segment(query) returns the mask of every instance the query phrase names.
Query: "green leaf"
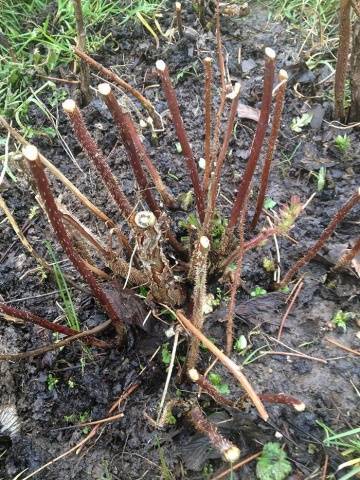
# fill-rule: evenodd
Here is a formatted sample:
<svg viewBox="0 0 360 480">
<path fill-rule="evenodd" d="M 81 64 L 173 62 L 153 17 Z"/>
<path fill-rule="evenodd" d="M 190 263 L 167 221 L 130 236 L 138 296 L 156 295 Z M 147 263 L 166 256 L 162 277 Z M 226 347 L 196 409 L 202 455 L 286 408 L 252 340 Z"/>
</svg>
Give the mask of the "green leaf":
<svg viewBox="0 0 360 480">
<path fill-rule="evenodd" d="M 165 365 L 169 365 L 171 360 L 171 352 L 170 352 L 168 347 L 169 345 L 170 344 L 166 343 L 164 344 L 163 344 L 161 352 L 162 360 L 162 361 Z"/>
<path fill-rule="evenodd" d="M 272 198 L 268 197 L 267 199 L 266 197 L 264 204 L 264 208 L 267 210 L 273 209 L 277 204 Z"/>
<path fill-rule="evenodd" d="M 291 128 L 294 132 L 298 133 L 302 133 L 302 128 L 310 124 L 313 117 L 313 113 L 305 113 L 300 117 L 293 118 L 291 124 Z"/>
<path fill-rule="evenodd" d="M 291 472 L 292 468 L 286 454 L 282 449 L 280 444 L 276 442 L 270 442 L 264 445 L 263 450 L 257 461 L 256 471 L 256 475 L 259 480 L 285 480 Z"/>
</svg>

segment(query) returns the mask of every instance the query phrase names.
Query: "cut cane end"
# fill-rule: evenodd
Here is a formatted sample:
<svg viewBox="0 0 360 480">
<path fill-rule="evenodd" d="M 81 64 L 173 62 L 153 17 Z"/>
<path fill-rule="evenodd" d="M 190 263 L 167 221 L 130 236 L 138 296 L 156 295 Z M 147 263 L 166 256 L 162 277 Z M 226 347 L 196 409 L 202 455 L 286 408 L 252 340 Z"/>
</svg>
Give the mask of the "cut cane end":
<svg viewBox="0 0 360 480">
<path fill-rule="evenodd" d="M 68 99 L 64 101 L 62 105 L 63 109 L 66 113 L 72 113 L 74 112 L 76 108 L 76 104 L 74 100 L 70 99 Z"/>
<path fill-rule="evenodd" d="M 164 72 L 166 68 L 166 65 L 164 61 L 163 60 L 159 60 L 157 61 L 156 62 L 156 69 L 161 72 Z"/>
<path fill-rule="evenodd" d="M 98 85 L 98 90 L 100 94 L 104 96 L 108 96 L 111 92 L 111 86 L 107 83 L 102 83 Z"/>
<path fill-rule="evenodd" d="M 25 158 L 29 161 L 36 161 L 38 157 L 38 149 L 33 145 L 26 145 L 22 150 L 22 152 Z"/>
<path fill-rule="evenodd" d="M 276 52 L 271 48 L 270 47 L 266 47 L 265 49 L 265 53 L 266 57 L 267 57 L 271 60 L 275 60 L 276 56 Z"/>
</svg>

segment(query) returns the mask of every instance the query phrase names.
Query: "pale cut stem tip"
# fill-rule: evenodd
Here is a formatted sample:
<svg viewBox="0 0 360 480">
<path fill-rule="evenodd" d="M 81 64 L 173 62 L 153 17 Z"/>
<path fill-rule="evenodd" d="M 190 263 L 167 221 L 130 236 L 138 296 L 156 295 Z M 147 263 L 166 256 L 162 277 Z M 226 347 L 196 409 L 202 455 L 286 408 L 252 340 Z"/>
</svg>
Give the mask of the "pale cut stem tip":
<svg viewBox="0 0 360 480">
<path fill-rule="evenodd" d="M 200 240 L 200 244 L 203 250 L 208 250 L 210 246 L 210 241 L 208 237 L 206 236 L 201 236 L 199 242 Z"/>
<path fill-rule="evenodd" d="M 144 229 L 154 226 L 156 222 L 156 218 L 154 214 L 152 212 L 148 211 L 141 211 L 136 214 L 134 220 L 137 226 Z"/>
<path fill-rule="evenodd" d="M 204 58 L 203 62 L 209 64 L 213 63 L 212 62 L 212 58 L 211 57 L 208 57 Z"/>
<path fill-rule="evenodd" d="M 100 94 L 104 96 L 108 96 L 111 92 L 111 86 L 107 83 L 102 83 L 98 85 L 98 90 Z"/>
<path fill-rule="evenodd" d="M 224 454 L 224 456 L 225 460 L 231 463 L 233 463 L 235 462 L 239 459 L 240 455 L 240 450 L 238 447 L 234 446 L 231 446 Z"/>
<path fill-rule="evenodd" d="M 180 2 L 175 2 L 175 5 L 176 11 L 180 12 L 182 8 L 182 6 Z"/>
<path fill-rule="evenodd" d="M 293 406 L 295 410 L 299 412 L 303 412 L 304 411 L 306 407 L 305 403 L 301 402 L 302 403 L 294 403 Z"/>
<path fill-rule="evenodd" d="M 166 64 L 165 63 L 163 60 L 157 60 L 156 63 L 156 69 L 162 72 L 164 72 L 166 68 Z"/>
<path fill-rule="evenodd" d="M 286 71 L 282 69 L 279 72 L 278 77 L 280 81 L 287 81 L 288 79 L 288 75 L 287 71 Z"/>
<path fill-rule="evenodd" d="M 64 101 L 62 105 L 63 109 L 66 113 L 72 113 L 74 112 L 76 108 L 76 104 L 74 100 L 70 99 L 68 99 Z"/>
<path fill-rule="evenodd" d="M 276 56 L 276 55 L 275 51 L 271 48 L 270 47 L 266 47 L 265 50 L 265 55 L 271 60 L 275 60 Z"/>
<path fill-rule="evenodd" d="M 198 162 L 199 167 L 201 170 L 205 170 L 206 166 L 206 162 L 204 158 L 200 158 Z"/>
<path fill-rule="evenodd" d="M 240 88 L 241 86 L 239 82 L 235 83 L 233 90 L 228 94 L 226 98 L 232 100 L 238 96 L 240 92 Z"/>
<path fill-rule="evenodd" d="M 39 155 L 38 150 L 34 145 L 26 145 L 22 150 L 22 152 L 25 158 L 29 161 L 36 161 Z"/>
<path fill-rule="evenodd" d="M 200 376 L 198 372 L 198 371 L 194 368 L 188 370 L 188 375 L 191 381 L 196 382 L 199 380 Z"/>
</svg>

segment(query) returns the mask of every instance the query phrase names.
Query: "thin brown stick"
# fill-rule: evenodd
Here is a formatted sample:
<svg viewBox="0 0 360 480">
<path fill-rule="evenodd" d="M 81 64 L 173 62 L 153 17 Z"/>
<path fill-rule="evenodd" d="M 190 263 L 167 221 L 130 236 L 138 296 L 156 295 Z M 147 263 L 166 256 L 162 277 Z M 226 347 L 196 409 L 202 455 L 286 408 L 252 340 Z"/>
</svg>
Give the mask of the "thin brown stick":
<svg viewBox="0 0 360 480">
<path fill-rule="evenodd" d="M 250 455 L 246 457 L 236 464 L 225 470 L 211 479 L 212 480 L 221 480 L 228 475 L 254 460 L 255 459 L 260 456 L 262 452 L 261 451 L 254 454 Z"/>
<path fill-rule="evenodd" d="M 84 20 L 82 8 L 81 0 L 73 0 L 75 15 L 77 34 L 77 48 L 85 53 L 86 47 L 86 32 L 84 26 Z M 91 101 L 90 80 L 90 71 L 89 66 L 84 60 L 80 60 L 80 88 L 84 103 L 87 104 Z"/>
<path fill-rule="evenodd" d="M 151 178 L 165 205 L 170 208 L 175 208 L 176 202 L 173 196 L 169 191 L 163 182 L 157 169 L 148 155 L 144 146 L 138 134 L 135 126 L 130 114 L 124 111 L 117 101 L 108 83 L 98 84 L 98 90 L 104 99 L 120 132 L 124 145 L 127 150 L 130 160 L 134 155 L 138 158 L 137 162 L 140 166 L 143 162 Z M 131 161 L 132 168 L 134 169 L 133 162 Z M 125 136 L 124 131 L 129 133 Z"/>
<path fill-rule="evenodd" d="M 161 80 L 162 88 L 170 110 L 177 136 L 180 142 L 194 190 L 198 214 L 201 222 L 203 222 L 205 213 L 204 196 L 203 190 L 200 182 L 196 164 L 194 159 L 192 150 L 189 143 L 175 93 L 166 64 L 161 60 L 156 61 L 156 69 Z"/>
<path fill-rule="evenodd" d="M 337 262 L 334 268 L 334 269 L 338 269 L 343 267 L 349 264 L 360 252 L 360 237 L 359 237 L 349 251 L 343 254 L 339 260 Z"/>
<path fill-rule="evenodd" d="M 30 358 L 47 353 L 63 347 L 74 341 L 90 335 L 94 335 L 102 331 L 108 327 L 112 323 L 110 319 L 100 325 L 89 330 L 77 333 L 62 340 L 53 344 L 44 346 L 37 349 L 32 350 L 24 352 L 13 354 L 0 354 L 0 361 L 12 361 Z"/>
<path fill-rule="evenodd" d="M 291 300 L 281 320 L 278 333 L 277 339 L 280 341 L 283 330 L 285 323 L 290 312 L 304 284 L 304 282 L 300 282 L 297 287 L 295 292 L 293 292 Z"/>
<path fill-rule="evenodd" d="M 222 364 L 226 367 L 239 382 L 242 387 L 250 398 L 257 409 L 260 416 L 264 421 L 267 421 L 269 417 L 261 401 L 243 373 L 240 370 L 238 365 L 234 362 L 219 349 L 201 332 L 193 325 L 191 321 L 187 319 L 181 311 L 177 310 L 175 313 L 178 320 L 186 330 L 191 332 L 191 334 L 196 336 L 213 355 L 217 357 Z"/>
<path fill-rule="evenodd" d="M 280 283 L 280 287 L 281 286 L 287 285 L 291 280 L 297 271 L 309 262 L 317 253 L 323 246 L 327 240 L 333 233 L 337 226 L 350 211 L 350 210 L 360 202 L 360 189 L 358 189 L 344 205 L 339 209 L 323 232 L 313 246 L 309 248 L 305 255 L 298 260 L 288 271 Z"/>
<path fill-rule="evenodd" d="M 42 471 L 47 468 L 74 452 L 79 453 L 82 448 L 90 439 L 94 437 L 98 429 L 100 428 L 101 424 L 99 424 L 94 426 L 94 427 L 88 435 L 75 445 L 71 448 L 52 460 L 43 465 L 22 479 L 23 480 L 29 480 Z M 111 407 L 108 412 L 110 414 L 116 409 L 119 404 L 120 399 L 124 399 L 128 397 L 136 388 L 138 388 L 139 384 L 132 384 L 120 397 Z"/>
<path fill-rule="evenodd" d="M 11 306 L 0 301 L 0 314 L 5 315 L 22 320 L 22 321 L 34 324 L 46 329 L 52 331 L 63 334 L 69 336 L 73 336 L 79 333 L 79 332 L 75 330 L 68 327 L 51 322 L 34 314 L 31 312 L 23 309 L 19 309 Z M 87 338 L 85 341 L 87 344 L 101 348 L 108 348 L 111 346 L 106 342 L 102 341 L 95 338 Z"/>
<path fill-rule="evenodd" d="M 195 406 L 190 410 L 189 415 L 192 423 L 197 430 L 202 433 L 206 435 L 213 446 L 221 453 L 225 460 L 231 463 L 237 461 L 240 455 L 240 449 L 227 439 L 219 432 L 217 427 L 212 423 L 208 421 L 199 407 Z"/>
<path fill-rule="evenodd" d="M 119 419 L 124 417 L 124 413 L 120 413 L 113 416 L 111 416 L 101 419 L 89 422 L 80 423 L 72 426 L 74 427 L 72 428 L 82 428 L 88 426 L 98 425 L 102 425 L 106 423 L 111 423 Z"/>
<path fill-rule="evenodd" d="M 230 355 L 233 349 L 233 344 L 234 316 L 237 291 L 240 285 L 244 253 L 244 232 L 245 212 L 245 208 L 241 215 L 240 221 L 239 232 L 239 254 L 237 258 L 236 267 L 231 287 L 231 295 L 226 318 L 226 351 L 227 355 Z"/>
<path fill-rule="evenodd" d="M 204 148 L 205 168 L 203 182 L 203 186 L 204 194 L 206 197 L 208 190 L 211 168 L 211 138 L 212 116 L 212 93 L 211 89 L 212 85 L 212 60 L 210 57 L 206 57 L 203 62 L 205 73 L 205 88 L 204 95 L 205 113 L 204 117 L 205 124 L 204 133 L 205 131 Z"/>
<path fill-rule="evenodd" d="M 92 203 L 85 195 L 81 193 L 73 183 L 64 175 L 45 157 L 40 152 L 39 154 L 40 162 L 67 188 L 68 188 L 85 207 L 100 220 L 106 224 L 108 228 L 113 229 L 119 241 L 125 248 L 127 253 L 131 255 L 132 250 L 125 235 L 120 230 L 118 226 L 101 210 Z M 29 142 L 14 128 L 10 126 L 4 117 L 0 116 L 0 123 L 11 135 L 14 139 L 24 146 L 29 145 Z"/>
<path fill-rule="evenodd" d="M 90 134 L 85 124 L 83 116 L 73 100 L 69 99 L 63 103 L 63 108 L 67 115 L 70 121 L 76 137 L 80 145 L 87 155 L 89 159 L 94 165 L 100 176 L 104 184 L 110 193 L 124 218 L 131 224 L 131 219 L 133 215 L 134 208 L 130 204 L 120 186 L 114 176 L 108 164 L 99 147 Z"/>
<path fill-rule="evenodd" d="M 129 84 L 123 80 L 116 74 L 99 63 L 79 49 L 75 47 L 74 50 L 77 56 L 84 60 L 91 68 L 96 70 L 104 77 L 109 81 L 115 84 L 136 98 L 149 113 L 154 122 L 155 128 L 160 128 L 162 123 L 159 115 L 150 101 L 144 97 L 141 93 Z"/>
<path fill-rule="evenodd" d="M 272 98 L 272 89 L 274 77 L 275 65 L 275 61 L 276 53 L 270 48 L 265 48 L 265 68 L 263 92 L 263 96 L 260 115 L 246 168 L 233 205 L 227 230 L 227 238 L 230 239 L 237 223 L 246 197 L 248 193 L 253 176 L 264 140 L 268 124 L 269 117 Z"/>
<path fill-rule="evenodd" d="M 358 350 L 350 349 L 352 348 L 348 347 L 337 341 L 328 337 L 325 337 L 326 341 L 332 344 L 345 351 L 355 355 L 360 356 L 360 351 Z"/>
<path fill-rule="evenodd" d="M 326 480 L 328 465 L 329 456 L 326 453 L 325 458 L 325 459 L 323 468 L 321 476 L 321 480 Z"/>
<path fill-rule="evenodd" d="M 280 70 L 278 78 L 280 83 L 276 98 L 274 110 L 272 128 L 268 142 L 268 146 L 264 162 L 256 207 L 255 213 L 251 225 L 251 229 L 255 228 L 263 208 L 266 192 L 267 190 L 272 161 L 278 136 L 280 129 L 283 109 L 288 76 L 287 72 L 284 70 Z"/>
<path fill-rule="evenodd" d="M 344 105 L 345 82 L 347 73 L 348 59 L 350 49 L 351 29 L 351 0 L 340 0 L 339 25 L 339 45 L 337 55 L 334 90 L 335 102 L 335 118 L 338 119 L 343 120 L 345 116 Z"/>
<path fill-rule="evenodd" d="M 31 145 L 29 145 L 23 148 L 23 156 L 27 159 L 34 179 L 48 215 L 49 219 L 59 241 L 65 252 L 75 267 L 90 287 L 94 296 L 103 307 L 116 328 L 118 335 L 122 336 L 124 333 L 124 323 L 105 292 L 97 282 L 92 273 L 90 272 L 82 258 L 76 253 L 62 221 L 61 214 L 58 209 L 54 198 L 51 191 L 49 183 L 42 164 L 40 160 L 37 148 Z"/>
<path fill-rule="evenodd" d="M 48 271 L 52 270 L 50 266 L 43 257 L 41 257 L 38 253 L 32 246 L 29 242 L 21 229 L 13 216 L 6 203 L 2 196 L 0 194 L 0 208 L 4 213 L 9 223 L 13 229 L 15 233 L 25 248 L 34 258 L 39 265 L 44 269 Z"/>
<path fill-rule="evenodd" d="M 310 360 L 317 361 L 321 363 L 326 364 L 328 363 L 327 360 L 305 354 L 291 347 L 290 347 L 281 341 L 271 336 L 267 336 L 269 339 L 279 344 L 293 352 L 301 356 Z M 272 352 L 272 354 L 277 354 L 281 355 L 283 353 L 279 352 L 275 353 L 276 352 Z M 288 353 L 289 356 L 292 356 L 292 353 Z M 266 354 L 267 352 L 263 353 Z"/>
<path fill-rule="evenodd" d="M 183 28 L 182 17 L 182 6 L 180 2 L 175 2 L 175 7 L 176 21 L 178 32 L 180 37 L 183 37 L 184 32 Z"/>
</svg>

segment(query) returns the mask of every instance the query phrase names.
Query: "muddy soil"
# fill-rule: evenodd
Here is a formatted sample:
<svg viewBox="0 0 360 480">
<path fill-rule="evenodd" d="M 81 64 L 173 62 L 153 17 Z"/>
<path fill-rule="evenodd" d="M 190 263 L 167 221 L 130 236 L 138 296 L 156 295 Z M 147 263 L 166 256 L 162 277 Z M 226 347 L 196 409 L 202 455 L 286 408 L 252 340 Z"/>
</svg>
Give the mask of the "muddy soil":
<svg viewBox="0 0 360 480">
<path fill-rule="evenodd" d="M 29 473 L 66 451 L 83 438 L 88 429 L 75 424 L 107 417 L 109 406 L 133 384 L 139 386 L 120 407 L 125 417 L 102 428 L 78 455 L 72 454 L 34 477 L 40 479 L 207 479 L 226 466 L 204 437 L 194 431 L 181 407 L 173 409 L 174 424 L 156 430 L 151 420 L 156 418 L 167 371 L 159 347 L 173 342 L 165 337 L 165 326 L 148 333 L 130 326 L 126 348 L 109 352 L 81 347 L 80 343 L 29 361 L 0 363 L 1 406 L 15 404 L 22 428 L 10 441 L 5 431 L 0 438 L 0 479 L 11 479 L 24 470 Z M 273 277 L 262 268 L 264 256 L 276 259 L 274 241 L 246 255 L 243 269 L 244 287 L 238 294 L 235 336 L 246 335 L 250 346 L 245 355 L 233 354 L 233 359 L 240 364 L 245 361 L 245 373 L 258 392 L 286 392 L 304 401 L 307 409 L 300 414 L 285 406 L 268 406 L 270 422 L 261 422 L 253 406 L 245 403 L 241 412 L 220 407 L 203 394 L 199 401 L 201 407 L 241 449 L 242 456 L 259 451 L 264 443 L 281 438 L 293 466 L 292 479 L 320 478 L 325 456 L 329 456 L 329 473 L 334 473 L 342 458 L 338 451 L 323 446 L 324 432 L 318 423 L 323 423 L 337 431 L 359 425 L 359 399 L 355 387 L 359 382 L 358 359 L 326 342 L 331 337 L 350 347 L 359 349 L 356 320 L 351 321 L 346 331 L 331 328 L 329 321 L 339 309 L 359 313 L 359 278 L 353 269 L 334 274 L 330 271 L 336 257 L 359 235 L 359 209 L 355 209 L 344 221 L 321 254 L 303 270 L 305 277 L 304 286 L 286 324 L 281 345 L 274 341 L 280 320 L 286 308 L 285 295 L 272 291 Z M 334 139 L 341 131 L 331 123 L 332 105 L 329 99 L 332 83 L 327 65 L 310 71 L 305 67 L 306 49 L 299 54 L 301 40 L 287 24 L 271 23 L 264 8 L 253 7 L 249 16 L 240 19 L 224 18 L 222 28 L 231 80 L 241 82 L 241 103 L 260 108 L 264 47 L 270 46 L 278 52 L 277 69 L 285 68 L 290 76 L 282 127 L 268 194 L 279 206 L 297 194 L 304 203 L 316 190 L 319 167 L 326 167 L 326 185 L 312 200 L 290 234 L 295 241 L 279 239 L 279 248 L 283 273 L 319 235 L 337 209 L 359 185 L 360 162 L 359 133 L 352 129 L 346 130 L 352 146 L 344 155 L 335 148 Z M 216 59 L 214 34 L 203 31 L 191 10 L 184 13 L 185 36 L 168 42 L 162 38 L 158 50 L 140 26 L 120 28 L 111 22 L 106 30 L 113 35 L 97 59 L 107 66 L 116 66 L 122 77 L 140 88 L 163 115 L 165 129 L 154 137 L 147 128 L 143 132 L 145 144 L 171 190 L 176 194 L 189 191 L 189 182 L 161 91 L 153 69 L 156 60 L 161 58 L 167 63 L 176 86 L 186 127 L 197 159 L 202 156 L 203 128 L 202 104 L 203 86 L 202 59 L 209 55 Z M 36 264 L 24 251 L 7 222 L 1 221 L 0 293 L 4 301 L 30 310 L 49 319 L 64 322 L 58 290 L 51 277 L 42 280 L 35 270 Z M 122 224 L 117 211 L 77 144 L 63 114 L 59 112 L 59 131 L 79 166 L 68 157 L 60 140 L 40 137 L 33 141 L 73 182 L 112 218 Z M 48 259 L 45 240 L 49 240 L 61 261 L 63 271 L 77 279 L 75 272 L 64 256 L 42 214 L 29 219 L 30 208 L 37 204 L 26 182 L 19 173 L 17 183 L 8 182 L 2 192 L 20 225 L 27 225 L 26 233 L 30 242 Z M 87 122 L 108 157 L 109 163 L 133 203 L 141 202 L 123 150 L 105 107 L 98 98 L 84 109 Z M 227 213 L 245 165 L 256 123 L 239 118 L 226 163 L 221 188 L 220 211 Z M 36 327 L 0 320 L 0 351 L 9 353 L 33 349 L 51 341 L 51 335 Z M 220 306 L 207 317 L 205 331 L 222 348 L 224 344 L 226 297 L 226 286 L 213 282 L 208 289 L 215 293 L 221 288 Z M 105 316 L 86 291 L 73 288 L 73 299 L 83 328 L 90 328 L 105 320 Z M 54 187 L 64 203 L 101 237 L 105 230 L 54 180 Z M 196 399 L 195 389 L 187 383 L 176 383 L 174 373 L 167 398 Z M 214 367 L 230 390 L 229 397 L 237 400 L 243 392 L 221 365 Z M 314 113 L 313 122 L 297 134 L 290 127 L 292 119 L 310 110 Z M 233 479 L 256 479 L 253 462 L 233 474 Z M 35 127 L 48 126 L 48 119 L 34 108 L 30 116 Z M 302 351 L 308 358 L 278 354 L 258 355 L 265 351 L 289 352 L 288 347 Z M 176 373 L 186 352 L 186 342 L 182 341 L 177 351 Z M 270 293 L 252 300 L 248 293 L 259 285 Z M 214 360 L 203 350 L 199 369 L 204 371 Z M 143 112 L 135 103 L 128 103 L 135 118 L 140 121 Z M 171 26 L 171 15 L 165 11 L 161 21 L 164 31 Z M 188 213 L 174 212 L 174 227 L 181 236 L 178 220 Z M 101 336 L 108 340 L 114 333 L 110 330 Z M 254 195 L 250 202 L 250 216 L 254 206 Z M 94 87 L 99 81 L 93 76 Z"/>
</svg>

